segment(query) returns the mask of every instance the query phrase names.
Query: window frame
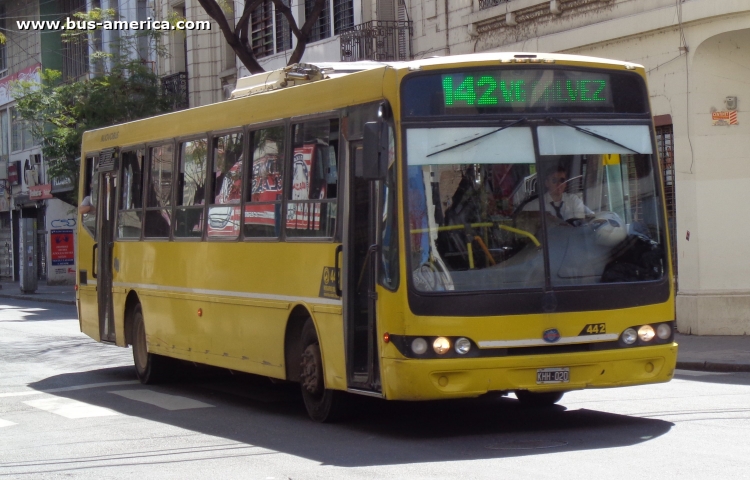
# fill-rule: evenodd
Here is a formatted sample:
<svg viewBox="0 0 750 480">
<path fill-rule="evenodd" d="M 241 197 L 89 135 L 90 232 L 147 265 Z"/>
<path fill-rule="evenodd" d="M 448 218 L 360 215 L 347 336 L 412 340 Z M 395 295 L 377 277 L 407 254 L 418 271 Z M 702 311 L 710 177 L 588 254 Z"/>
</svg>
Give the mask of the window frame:
<svg viewBox="0 0 750 480">
<path fill-rule="evenodd" d="M 123 153 L 136 152 L 141 149 L 144 151 L 143 164 L 142 168 L 144 173 L 149 170 L 146 170 L 148 159 L 148 147 L 144 144 L 137 144 L 124 147 L 119 147 L 118 172 L 116 190 L 116 212 L 114 241 L 133 242 L 144 240 L 146 191 L 146 184 L 148 177 L 142 173 L 141 184 L 141 201 L 142 205 L 140 209 L 121 210 L 120 205 L 122 190 L 124 185 L 123 178 L 123 172 L 124 164 L 122 160 Z M 132 237 L 120 237 L 118 233 L 119 225 L 119 213 L 125 211 L 139 211 L 142 213 L 141 220 L 140 234 L 138 238 Z"/>
<path fill-rule="evenodd" d="M 166 237 L 155 237 L 146 235 L 146 219 L 148 211 L 159 211 L 165 209 L 162 207 L 148 207 L 148 203 L 150 198 L 149 192 L 150 188 L 148 187 L 151 180 L 151 172 L 153 161 L 152 149 L 154 148 L 171 144 L 173 149 L 172 168 L 173 175 L 170 196 L 170 208 L 168 209 L 170 214 L 170 222 L 173 222 L 174 216 L 174 172 L 176 156 L 176 143 L 174 137 L 152 142 L 146 143 L 146 166 L 144 169 L 147 173 L 144 177 L 143 215 L 141 239 L 145 241 L 152 241 L 163 242 L 172 240 L 172 225 L 170 224 L 169 228 L 170 234 Z"/>
<path fill-rule="evenodd" d="M 211 143 L 210 131 L 204 133 L 178 137 L 174 139 L 176 147 L 175 166 L 175 173 L 179 176 L 182 163 L 182 144 L 192 141 L 204 139 L 207 141 L 206 164 L 206 174 L 205 178 L 206 186 L 204 190 L 204 196 L 205 200 L 202 208 L 194 207 L 186 207 L 195 210 L 203 210 L 202 214 L 204 219 L 200 237 L 182 237 L 175 234 L 176 223 L 170 228 L 173 241 L 180 242 L 186 241 L 193 242 L 205 241 L 207 234 L 207 220 L 208 194 L 208 176 L 210 167 Z M 172 220 L 176 220 L 177 211 L 182 206 L 177 204 L 178 193 L 177 188 L 173 188 L 172 207 Z"/>
<path fill-rule="evenodd" d="M 335 243 L 337 238 L 341 238 L 343 215 L 343 210 L 347 203 L 341 203 L 344 190 L 344 183 L 345 170 L 342 171 L 345 160 L 350 161 L 341 155 L 346 155 L 346 150 L 343 145 L 352 140 L 343 133 L 343 121 L 345 109 L 337 109 L 289 118 L 286 133 L 288 139 L 286 148 L 287 152 L 284 165 L 286 173 L 291 171 L 294 150 L 292 144 L 292 129 L 293 125 L 319 120 L 329 120 L 338 119 L 339 131 L 337 158 L 338 177 L 337 192 L 337 198 L 329 203 L 335 203 L 337 207 L 336 226 L 330 237 L 287 237 L 285 222 L 280 239 L 292 243 Z M 291 173 L 284 180 L 284 188 L 286 192 L 283 197 L 282 210 L 286 216 L 291 193 L 292 182 Z"/>
<path fill-rule="evenodd" d="M 282 196 L 280 204 L 281 212 L 285 213 L 287 182 L 286 178 L 288 171 L 289 146 L 291 141 L 291 125 L 289 117 L 281 120 L 276 120 L 255 124 L 245 126 L 247 134 L 246 135 L 247 140 L 246 147 L 247 151 L 246 160 L 247 164 L 244 168 L 243 177 L 243 188 L 241 206 L 241 216 L 242 220 L 240 226 L 241 230 L 240 241 L 262 242 L 266 243 L 271 242 L 281 242 L 285 241 L 285 230 L 282 226 L 279 236 L 259 237 L 245 235 L 245 207 L 255 203 L 247 200 L 247 192 L 251 185 L 252 179 L 252 153 L 251 140 L 258 131 L 276 127 L 283 127 L 284 131 L 284 150 L 281 155 L 282 171 Z"/>
<path fill-rule="evenodd" d="M 203 237 L 206 241 L 215 242 L 237 242 L 242 240 L 242 234 L 244 211 L 244 197 L 246 186 L 246 176 L 248 152 L 248 129 L 247 125 L 241 126 L 207 132 L 208 142 L 208 158 L 206 199 L 205 223 Z M 240 217 L 239 232 L 236 237 L 228 238 L 223 238 L 220 236 L 209 236 L 208 232 L 209 216 L 210 208 L 223 205 L 213 203 L 212 199 L 216 197 L 215 188 L 215 183 L 213 178 L 215 161 L 213 144 L 215 139 L 233 133 L 241 133 L 243 136 L 242 157 L 241 168 L 243 169 L 242 174 L 240 201 L 238 204 L 225 204 L 228 205 L 238 205 L 240 209 Z"/>
<path fill-rule="evenodd" d="M 82 162 L 85 164 L 88 158 L 92 158 L 91 169 L 90 167 L 91 176 L 83 179 L 84 193 L 84 197 L 78 200 L 79 204 L 85 198 L 85 194 L 88 190 L 89 196 L 93 196 L 93 186 L 88 186 L 86 182 L 90 181 L 92 185 L 94 176 L 98 172 L 95 172 L 95 165 L 100 156 L 100 150 L 95 150 L 84 153 L 81 154 Z M 83 216 L 89 214 L 77 214 L 81 220 L 81 225 L 84 231 L 91 236 L 91 237 L 96 243 L 99 230 L 99 220 L 95 204 L 94 206 L 94 212 L 96 216 L 95 231 L 91 232 L 83 220 Z M 84 169 L 84 176 L 89 172 L 89 168 L 87 165 Z M 77 212 L 78 205 L 76 209 Z"/>
</svg>

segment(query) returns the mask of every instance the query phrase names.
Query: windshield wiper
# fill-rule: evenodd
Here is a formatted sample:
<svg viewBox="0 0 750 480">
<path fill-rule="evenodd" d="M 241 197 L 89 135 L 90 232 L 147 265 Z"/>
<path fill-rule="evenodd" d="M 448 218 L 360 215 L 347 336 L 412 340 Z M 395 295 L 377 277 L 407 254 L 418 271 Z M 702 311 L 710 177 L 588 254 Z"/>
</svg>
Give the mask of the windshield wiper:
<svg viewBox="0 0 750 480">
<path fill-rule="evenodd" d="M 522 117 L 521 119 L 499 128 L 491 131 L 487 133 L 471 139 L 460 143 L 432 153 L 427 155 L 426 157 L 430 157 L 444 152 L 453 149 L 476 141 L 480 139 L 498 132 L 514 126 L 524 122 L 528 119 Z"/>
<path fill-rule="evenodd" d="M 551 117 L 547 117 L 548 121 L 566 126 L 573 128 L 578 131 L 615 145 L 630 151 L 636 154 L 640 154 L 641 153 L 616 141 L 612 139 L 596 133 L 585 129 L 573 124 Z"/>
</svg>

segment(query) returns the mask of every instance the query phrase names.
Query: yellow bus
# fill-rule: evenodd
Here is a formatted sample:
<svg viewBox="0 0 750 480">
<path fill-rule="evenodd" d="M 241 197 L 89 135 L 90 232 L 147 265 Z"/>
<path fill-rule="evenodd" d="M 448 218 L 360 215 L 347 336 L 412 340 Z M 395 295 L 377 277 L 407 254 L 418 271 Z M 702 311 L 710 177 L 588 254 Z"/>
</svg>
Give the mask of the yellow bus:
<svg viewBox="0 0 750 480">
<path fill-rule="evenodd" d="M 489 53 L 396 63 L 301 64 L 240 80 L 231 100 L 84 133 L 79 194 L 90 197 L 94 209 L 79 221 L 77 296 L 81 330 L 95 340 L 132 348 L 138 379 L 147 384 L 169 377 L 178 359 L 300 383 L 307 412 L 318 422 L 339 417 L 352 393 L 397 400 L 433 400 L 512 392 L 523 403 L 540 407 L 558 402 L 565 391 L 669 382 L 676 364 L 674 297 L 662 186 L 644 68 L 624 62 L 556 54 Z"/>
</svg>

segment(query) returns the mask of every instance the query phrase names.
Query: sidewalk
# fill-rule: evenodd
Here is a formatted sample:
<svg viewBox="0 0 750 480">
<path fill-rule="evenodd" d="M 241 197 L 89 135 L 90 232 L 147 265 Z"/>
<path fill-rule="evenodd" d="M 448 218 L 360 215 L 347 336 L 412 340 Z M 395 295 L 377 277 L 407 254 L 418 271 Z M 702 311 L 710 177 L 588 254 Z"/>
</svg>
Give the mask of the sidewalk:
<svg viewBox="0 0 750 480">
<path fill-rule="evenodd" d="M 9 298 L 30 301 L 64 304 L 67 305 L 75 305 L 75 290 L 73 285 L 50 286 L 43 282 L 39 282 L 37 292 L 27 294 L 21 293 L 18 282 L 2 281 L 0 284 L 0 298 Z"/>
<path fill-rule="evenodd" d="M 750 335 L 740 336 L 701 336 L 676 334 L 676 341 L 679 345 L 677 367 L 681 369 L 723 372 L 750 372 Z M 9 282 L 1 282 L 0 298 L 10 298 L 31 301 L 75 305 L 75 293 L 73 285 L 57 286 L 49 286 L 43 283 L 39 283 L 37 293 L 29 294 L 22 294 L 17 283 Z"/>
</svg>

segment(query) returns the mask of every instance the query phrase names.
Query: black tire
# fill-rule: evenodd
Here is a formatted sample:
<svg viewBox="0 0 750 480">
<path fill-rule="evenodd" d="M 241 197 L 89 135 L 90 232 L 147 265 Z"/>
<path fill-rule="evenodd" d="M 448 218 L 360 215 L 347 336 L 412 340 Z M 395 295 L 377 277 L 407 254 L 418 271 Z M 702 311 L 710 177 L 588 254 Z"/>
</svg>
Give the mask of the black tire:
<svg viewBox="0 0 750 480">
<path fill-rule="evenodd" d="M 134 307 L 132 314 L 132 323 L 131 338 L 134 362 L 137 377 L 142 384 L 155 384 L 163 382 L 168 376 L 168 358 L 147 352 L 147 347 L 144 320 L 141 305 L 139 304 Z"/>
<path fill-rule="evenodd" d="M 309 416 L 315 421 L 323 423 L 329 423 L 344 419 L 349 413 L 347 392 L 344 392 L 325 388 L 323 363 L 320 352 L 320 347 L 313 320 L 308 318 L 303 327 L 301 337 L 301 360 L 300 383 L 303 400 Z"/>
<path fill-rule="evenodd" d="M 524 406 L 536 408 L 543 407 L 549 407 L 554 405 L 561 400 L 565 392 L 532 392 L 525 390 L 520 390 L 515 392 L 516 396 L 521 404 Z"/>
</svg>

